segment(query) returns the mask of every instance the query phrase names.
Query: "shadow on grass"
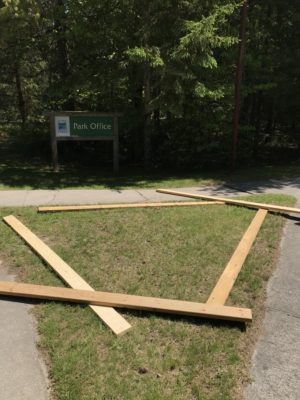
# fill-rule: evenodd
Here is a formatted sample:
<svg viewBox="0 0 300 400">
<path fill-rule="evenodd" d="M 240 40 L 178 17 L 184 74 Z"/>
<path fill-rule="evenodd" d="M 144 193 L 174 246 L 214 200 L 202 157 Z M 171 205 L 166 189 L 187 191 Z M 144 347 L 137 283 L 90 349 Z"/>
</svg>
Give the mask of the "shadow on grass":
<svg viewBox="0 0 300 400">
<path fill-rule="evenodd" d="M 236 191 L 235 183 L 240 190 L 251 194 L 251 190 L 263 191 L 267 184 L 261 181 L 266 180 L 268 185 L 279 189 L 288 184 L 300 188 L 300 181 L 294 178 L 300 177 L 300 169 L 299 162 L 287 165 L 261 166 L 246 168 L 230 172 L 225 168 L 217 170 L 206 170 L 200 167 L 188 170 L 171 168 L 159 168 L 151 170 L 146 170 L 141 167 L 121 167 L 119 175 L 113 174 L 112 165 L 101 167 L 95 158 L 88 159 L 84 158 L 81 163 L 75 161 L 62 164 L 59 172 L 54 172 L 51 163 L 46 161 L 47 157 L 41 158 L 30 158 L 27 153 L 15 148 L 11 142 L 1 139 L 0 144 L 0 189 L 43 189 L 47 190 L 62 189 L 74 189 L 78 188 L 89 189 L 113 189 L 117 190 L 129 188 L 185 187 L 226 184 L 221 188 L 229 193 L 231 190 Z M 278 179 L 286 179 L 280 183 Z"/>
<path fill-rule="evenodd" d="M 220 319 L 204 318 L 199 317 L 199 318 L 174 314 L 153 312 L 148 312 L 141 310 L 127 309 L 123 309 L 117 308 L 118 311 L 121 312 L 124 317 L 132 315 L 141 318 L 141 319 L 154 317 L 176 322 L 177 321 L 183 322 L 187 324 L 200 325 L 204 325 L 213 327 L 217 327 L 236 328 L 242 331 L 246 331 L 247 323 L 238 321 L 232 321 L 224 319 L 225 320 Z M 30 305 L 46 304 L 50 301 L 40 299 L 0 295 L 0 300 L 13 302 L 16 303 Z M 79 306 L 83 308 L 89 306 L 86 304 L 82 304 L 74 302 L 65 302 L 55 301 L 55 303 L 74 305 Z"/>
<path fill-rule="evenodd" d="M 129 315 L 133 315 L 140 318 L 149 318 L 154 315 L 157 318 L 163 319 L 176 322 L 179 321 L 187 324 L 200 325 L 204 325 L 212 327 L 217 327 L 236 328 L 244 332 L 247 326 L 247 323 L 240 321 L 235 321 L 223 319 L 206 318 L 187 316 L 176 314 L 162 313 L 151 311 L 151 313 L 146 311 L 141 310 L 127 309 L 117 309 L 121 311 L 123 316 Z"/>
<path fill-rule="evenodd" d="M 211 184 L 220 182 L 225 178 L 225 174 L 218 172 L 212 173 L 210 172 L 192 173 L 173 171 L 150 170 L 146 171 L 142 167 L 130 168 L 125 168 L 117 175 L 113 173 L 111 167 L 91 167 L 76 165 L 61 166 L 59 172 L 54 172 L 50 165 L 44 164 L 16 163 L 1 162 L 0 167 L 0 187 L 10 189 L 58 189 L 69 188 L 112 189 L 135 188 L 149 188 L 167 184 L 173 187 L 187 181 L 191 184 L 204 183 Z"/>
</svg>

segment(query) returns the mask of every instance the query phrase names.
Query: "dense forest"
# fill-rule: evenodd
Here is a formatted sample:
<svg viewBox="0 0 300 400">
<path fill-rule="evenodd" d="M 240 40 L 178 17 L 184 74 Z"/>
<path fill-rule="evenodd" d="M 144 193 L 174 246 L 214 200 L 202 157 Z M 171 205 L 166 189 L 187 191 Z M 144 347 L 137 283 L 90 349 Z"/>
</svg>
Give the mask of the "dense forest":
<svg viewBox="0 0 300 400">
<path fill-rule="evenodd" d="M 20 137 L 30 136 L 47 147 L 49 131 L 47 112 L 53 110 L 117 111 L 124 113 L 121 122 L 121 158 L 124 163 L 143 163 L 147 165 L 197 166 L 202 165 L 225 165 L 230 157 L 232 134 L 232 118 L 234 106 L 234 87 L 238 50 L 242 1 L 232 0 L 0 0 L 0 114 L 1 128 Z M 238 146 L 238 160 L 245 163 L 283 154 L 283 148 L 297 156 L 300 152 L 299 96 L 300 52 L 300 2 L 293 0 L 249 0 L 246 33 L 246 40 Z"/>
</svg>

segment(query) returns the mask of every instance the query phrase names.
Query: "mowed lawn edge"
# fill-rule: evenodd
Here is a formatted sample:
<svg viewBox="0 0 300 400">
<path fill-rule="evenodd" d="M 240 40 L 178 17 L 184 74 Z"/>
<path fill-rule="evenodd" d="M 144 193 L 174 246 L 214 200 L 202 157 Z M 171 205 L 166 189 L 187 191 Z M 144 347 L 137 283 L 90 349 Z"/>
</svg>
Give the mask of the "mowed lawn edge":
<svg viewBox="0 0 300 400">
<path fill-rule="evenodd" d="M 133 326 L 133 330 L 118 339 L 84 306 L 55 303 L 40 303 L 34 309 L 40 334 L 39 345 L 49 363 L 50 378 L 53 383 L 52 397 L 60 400 L 71 399 L 210 399 L 241 399 L 244 386 L 249 382 L 249 369 L 253 348 L 258 335 L 264 313 L 265 287 L 277 260 L 280 238 L 285 220 L 281 215 L 269 214 L 226 304 L 253 308 L 254 321 L 244 329 L 244 325 L 200 319 L 158 315 L 144 312 L 120 311 Z M 38 215 L 35 209 L 1 209 L 1 215 L 14 214 L 66 261 L 96 289 L 143 295 L 157 296 L 205 302 L 231 255 L 255 214 L 255 210 L 231 206 L 211 206 L 195 208 L 95 211 Z M 16 272 L 18 281 L 59 286 L 65 286 L 23 242 L 9 227 L 2 223 L 0 230 L 1 260 Z M 249 200 L 288 205 L 294 205 L 294 198 L 280 195 L 256 195 L 242 198 Z"/>
</svg>

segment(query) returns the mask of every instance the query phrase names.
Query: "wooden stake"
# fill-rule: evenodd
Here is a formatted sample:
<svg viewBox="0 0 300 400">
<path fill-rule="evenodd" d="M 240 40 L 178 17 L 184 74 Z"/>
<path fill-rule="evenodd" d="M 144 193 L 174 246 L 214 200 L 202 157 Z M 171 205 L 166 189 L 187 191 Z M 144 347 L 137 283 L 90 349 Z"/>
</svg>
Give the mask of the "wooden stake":
<svg viewBox="0 0 300 400">
<path fill-rule="evenodd" d="M 247 201 L 239 200 L 232 199 L 205 195 L 199 194 L 195 194 L 170 190 L 161 189 L 157 189 L 157 192 L 167 194 L 191 198 L 218 201 L 224 202 L 225 204 L 229 204 L 251 208 L 258 209 L 265 209 L 269 211 L 283 213 L 300 213 L 300 209 L 298 208 L 282 206 L 272 205 L 274 204 L 259 203 Z"/>
<path fill-rule="evenodd" d="M 58 157 L 57 140 L 55 130 L 55 119 L 54 114 L 52 111 L 50 114 L 50 126 L 51 140 L 52 160 L 55 173 L 59 171 Z"/>
<path fill-rule="evenodd" d="M 235 282 L 249 252 L 260 229 L 268 212 L 267 210 L 260 209 L 262 210 L 258 210 L 256 214 L 236 249 L 218 281 L 215 287 L 211 293 L 207 301 L 207 304 L 225 304 L 228 297 Z"/>
<path fill-rule="evenodd" d="M 3 218 L 3 219 L 16 233 L 22 237 L 25 241 L 48 265 L 52 267 L 55 272 L 70 286 L 75 289 L 81 289 L 93 291 L 93 288 L 79 275 L 51 249 L 16 218 L 11 215 Z M 112 331 L 117 335 L 123 334 L 131 328 L 131 325 L 118 313 L 113 308 L 96 306 L 90 306 L 93 310 Z"/>
<path fill-rule="evenodd" d="M 164 313 L 179 314 L 189 316 L 203 317 L 216 319 L 240 321 L 246 322 L 252 320 L 252 314 L 250 309 L 230 307 L 219 305 L 210 305 L 192 302 L 131 295 L 114 293 L 79 290 L 64 288 L 44 286 L 20 283 L 12 282 L 0 282 L 0 295 L 24 297 L 52 300 L 91 304 L 150 311 Z"/>
<path fill-rule="evenodd" d="M 178 201 L 176 202 L 168 202 L 162 203 L 164 202 L 150 203 L 139 203 L 117 204 L 88 205 L 61 206 L 43 207 L 39 207 L 37 212 L 53 212 L 76 211 L 91 210 L 108 209 L 136 208 L 167 207 L 197 206 L 217 204 L 220 205 L 225 203 L 219 201 L 213 202 L 212 201 L 208 202 L 203 201 L 199 202 L 194 201 L 192 202 L 184 202 Z"/>
</svg>

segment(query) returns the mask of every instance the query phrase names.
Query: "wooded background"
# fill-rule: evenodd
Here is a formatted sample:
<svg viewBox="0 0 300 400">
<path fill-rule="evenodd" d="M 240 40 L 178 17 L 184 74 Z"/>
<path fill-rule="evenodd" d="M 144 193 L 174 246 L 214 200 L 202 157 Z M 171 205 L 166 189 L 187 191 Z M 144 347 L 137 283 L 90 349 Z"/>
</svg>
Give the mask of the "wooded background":
<svg viewBox="0 0 300 400">
<path fill-rule="evenodd" d="M 147 165 L 197 166 L 202 165 L 226 165 L 230 156 L 234 99 L 234 77 L 236 67 L 241 1 L 225 0 L 0 0 L 0 113 L 1 129 L 24 139 L 29 136 L 39 143 L 47 143 L 49 130 L 46 112 L 52 110 L 120 111 L 124 113 L 121 123 L 121 158 L 124 163 L 143 163 Z M 293 0 L 249 0 L 246 50 L 241 115 L 238 144 L 238 162 L 283 157 L 283 148 L 292 157 L 300 155 L 299 105 L 300 41 L 300 2 Z"/>
</svg>

